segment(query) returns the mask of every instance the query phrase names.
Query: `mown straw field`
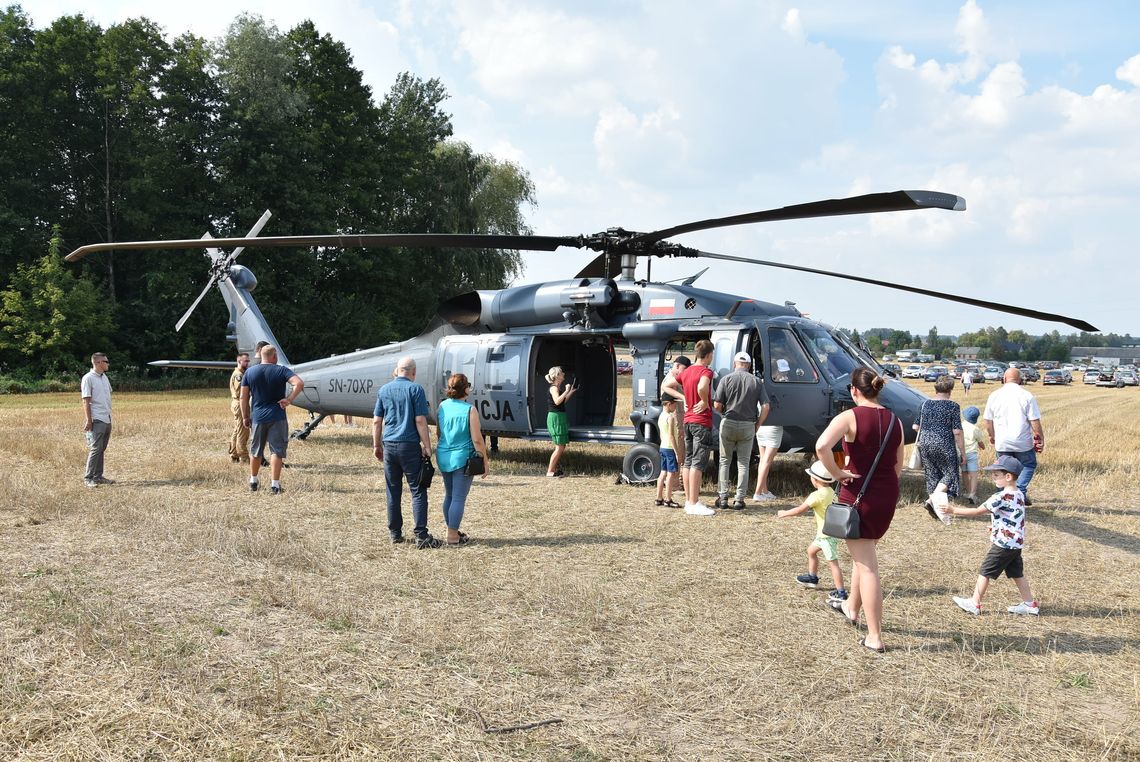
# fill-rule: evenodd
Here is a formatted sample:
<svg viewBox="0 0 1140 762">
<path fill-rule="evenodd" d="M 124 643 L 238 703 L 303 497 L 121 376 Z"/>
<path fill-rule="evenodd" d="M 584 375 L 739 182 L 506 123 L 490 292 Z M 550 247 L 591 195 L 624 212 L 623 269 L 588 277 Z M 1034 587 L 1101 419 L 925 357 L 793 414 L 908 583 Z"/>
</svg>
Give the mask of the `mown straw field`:
<svg viewBox="0 0 1140 762">
<path fill-rule="evenodd" d="M 613 485 L 622 450 L 572 445 L 563 481 L 544 478 L 545 446 L 506 441 L 489 477 L 473 489 L 464 526 L 475 543 L 426 552 L 387 543 L 381 472 L 371 455 L 369 429 L 322 426 L 305 443 L 292 443 L 283 496 L 247 493 L 243 473 L 224 454 L 230 419 L 224 392 L 116 395 L 116 429 L 106 462 L 118 485 L 85 490 L 81 478 L 84 449 L 78 395 L 0 396 L 0 759 L 804 759 L 1123 759 L 1140 757 L 1140 436 L 1140 390 L 1075 387 L 1036 388 L 1049 438 L 1031 509 L 1025 569 L 1043 608 L 1039 619 L 1004 614 L 1016 597 L 1012 582 L 994 583 L 983 615 L 973 619 L 954 607 L 949 596 L 969 593 L 988 543 L 986 520 L 968 519 L 943 528 L 921 510 L 922 478 L 905 476 L 904 502 L 881 548 L 887 653 L 878 657 L 857 646 L 858 633 L 822 606 L 824 593 L 795 586 L 813 530 L 810 518 L 775 520 L 775 509 L 796 504 L 809 490 L 801 457 L 781 457 L 773 484 L 781 502 L 704 519 L 653 506 L 651 490 Z M 442 532 L 439 487 L 432 494 L 431 529 Z M 562 721 L 511 733 L 485 731 L 557 719 Z M 992 386 L 974 388 L 971 401 L 979 405 Z"/>
</svg>

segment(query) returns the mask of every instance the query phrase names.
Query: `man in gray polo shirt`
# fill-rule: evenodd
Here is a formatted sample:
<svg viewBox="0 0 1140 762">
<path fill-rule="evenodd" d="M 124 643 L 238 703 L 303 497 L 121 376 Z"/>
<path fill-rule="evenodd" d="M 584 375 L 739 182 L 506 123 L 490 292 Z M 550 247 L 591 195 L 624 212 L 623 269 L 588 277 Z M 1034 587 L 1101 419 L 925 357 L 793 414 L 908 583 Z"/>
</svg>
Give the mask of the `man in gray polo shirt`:
<svg viewBox="0 0 1140 762">
<path fill-rule="evenodd" d="M 714 395 L 714 406 L 722 416 L 720 428 L 720 451 L 718 497 L 715 504 L 717 508 L 745 509 L 744 498 L 747 490 L 750 461 L 756 431 L 767 417 L 770 405 L 767 393 L 762 383 L 751 371 L 751 358 L 747 352 L 737 352 L 734 358 L 734 371 L 720 380 Z M 731 463 L 734 453 L 737 459 L 737 477 L 736 500 L 729 504 L 728 495 Z"/>
<path fill-rule="evenodd" d="M 81 395 L 85 421 L 84 430 L 89 448 L 84 479 L 85 487 L 96 487 L 102 484 L 113 484 L 114 480 L 104 477 L 104 455 L 110 440 L 112 427 L 111 404 L 111 386 L 106 374 L 110 361 L 104 353 L 98 352 L 91 356 L 92 370 L 83 376 L 81 383 Z"/>
</svg>

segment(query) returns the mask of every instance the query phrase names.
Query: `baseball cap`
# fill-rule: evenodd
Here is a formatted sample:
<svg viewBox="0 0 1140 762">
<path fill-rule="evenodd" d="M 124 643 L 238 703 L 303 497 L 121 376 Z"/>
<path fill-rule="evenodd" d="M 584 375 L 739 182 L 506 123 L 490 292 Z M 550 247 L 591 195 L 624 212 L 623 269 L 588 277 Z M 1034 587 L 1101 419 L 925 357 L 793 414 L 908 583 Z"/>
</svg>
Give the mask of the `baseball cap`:
<svg viewBox="0 0 1140 762">
<path fill-rule="evenodd" d="M 999 455 L 992 464 L 983 468 L 982 470 L 989 471 L 1004 471 L 1016 476 L 1020 474 L 1023 468 L 1021 462 L 1011 455 Z"/>
<path fill-rule="evenodd" d="M 734 362 L 738 363 L 742 363 L 751 364 L 753 360 L 747 352 L 742 351 L 735 354 L 734 358 Z"/>
<path fill-rule="evenodd" d="M 805 469 L 805 473 L 821 481 L 830 483 L 835 480 L 820 461 L 815 460 L 809 468 Z"/>
<path fill-rule="evenodd" d="M 980 415 L 979 409 L 975 406 L 969 406 L 963 412 L 963 418 L 972 424 L 976 424 Z"/>
</svg>

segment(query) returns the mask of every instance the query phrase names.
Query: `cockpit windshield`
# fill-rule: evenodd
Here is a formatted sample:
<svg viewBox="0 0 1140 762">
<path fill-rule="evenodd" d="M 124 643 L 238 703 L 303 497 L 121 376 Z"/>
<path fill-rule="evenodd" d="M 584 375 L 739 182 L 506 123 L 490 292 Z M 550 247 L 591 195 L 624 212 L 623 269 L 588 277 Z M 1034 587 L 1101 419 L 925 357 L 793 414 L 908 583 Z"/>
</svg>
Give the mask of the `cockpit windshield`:
<svg viewBox="0 0 1140 762">
<path fill-rule="evenodd" d="M 796 327 L 804 340 L 804 344 L 815 357 L 820 368 L 834 380 L 849 376 L 854 369 L 863 364 L 855 359 L 853 351 L 840 343 L 838 339 L 821 326 L 801 325 Z"/>
<path fill-rule="evenodd" d="M 847 334 L 840 330 L 833 330 L 832 335 L 838 342 L 854 355 L 856 359 L 878 374 L 883 374 L 884 370 L 876 360 L 870 355 L 868 350 L 857 345 Z"/>
</svg>

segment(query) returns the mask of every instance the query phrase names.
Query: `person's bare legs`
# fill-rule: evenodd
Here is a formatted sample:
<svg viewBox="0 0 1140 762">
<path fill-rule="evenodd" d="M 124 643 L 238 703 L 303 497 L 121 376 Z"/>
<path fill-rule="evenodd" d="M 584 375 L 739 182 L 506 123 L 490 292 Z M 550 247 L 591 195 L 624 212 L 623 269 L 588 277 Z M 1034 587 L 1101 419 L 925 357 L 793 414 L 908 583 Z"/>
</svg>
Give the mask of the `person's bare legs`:
<svg viewBox="0 0 1140 762">
<path fill-rule="evenodd" d="M 757 485 L 755 490 L 755 494 L 760 495 L 771 491 L 768 484 L 768 477 L 774 459 L 778 453 L 779 448 L 765 446 L 760 448 L 757 481 Z"/>
<path fill-rule="evenodd" d="M 979 574 L 976 584 L 972 599 L 975 604 L 980 607 L 983 598 L 991 581 L 986 577 Z"/>
<path fill-rule="evenodd" d="M 977 494 L 978 472 L 976 471 L 965 473 L 968 497 L 976 500 Z"/>
<path fill-rule="evenodd" d="M 866 646 L 870 648 L 879 648 L 883 646 L 881 629 L 882 619 L 882 593 L 877 564 L 876 540 L 860 539 L 846 541 L 853 560 L 853 583 L 848 602 L 850 606 L 845 611 L 859 612 L 858 605 L 862 610 L 867 628 Z"/>
<path fill-rule="evenodd" d="M 566 445 L 556 445 L 549 462 L 548 469 L 548 476 L 556 473 L 561 458 L 566 449 Z"/>
<path fill-rule="evenodd" d="M 813 541 L 808 547 L 807 551 L 808 559 L 808 573 L 812 575 L 817 575 L 818 569 L 818 560 L 817 555 L 820 549 Z"/>
<path fill-rule="evenodd" d="M 275 453 L 271 453 L 270 458 L 271 476 L 272 480 L 276 482 L 280 480 L 283 462 L 283 459 Z"/>
<path fill-rule="evenodd" d="M 1021 596 L 1021 600 L 1025 602 L 1030 602 L 1034 601 L 1028 581 L 1026 577 L 1013 578 L 1013 580 Z"/>
<path fill-rule="evenodd" d="M 836 588 L 840 590 L 844 589 L 844 581 L 839 561 L 828 561 L 829 568 Z"/>
<path fill-rule="evenodd" d="M 686 503 L 691 505 L 700 503 L 700 490 L 703 477 L 703 473 L 700 469 L 694 468 L 687 469 L 685 488 L 686 496 Z"/>
<path fill-rule="evenodd" d="M 848 599 L 841 607 L 844 614 L 853 621 L 857 621 L 862 603 L 862 598 L 860 590 L 861 575 L 859 565 L 853 563 L 851 581 L 848 590 Z M 853 554 L 851 544 L 856 541 L 849 540 L 847 541 L 849 552 Z"/>
<path fill-rule="evenodd" d="M 251 455 L 250 460 L 250 472 L 251 478 L 255 478 L 258 476 L 263 460 L 261 457 Z"/>
</svg>

